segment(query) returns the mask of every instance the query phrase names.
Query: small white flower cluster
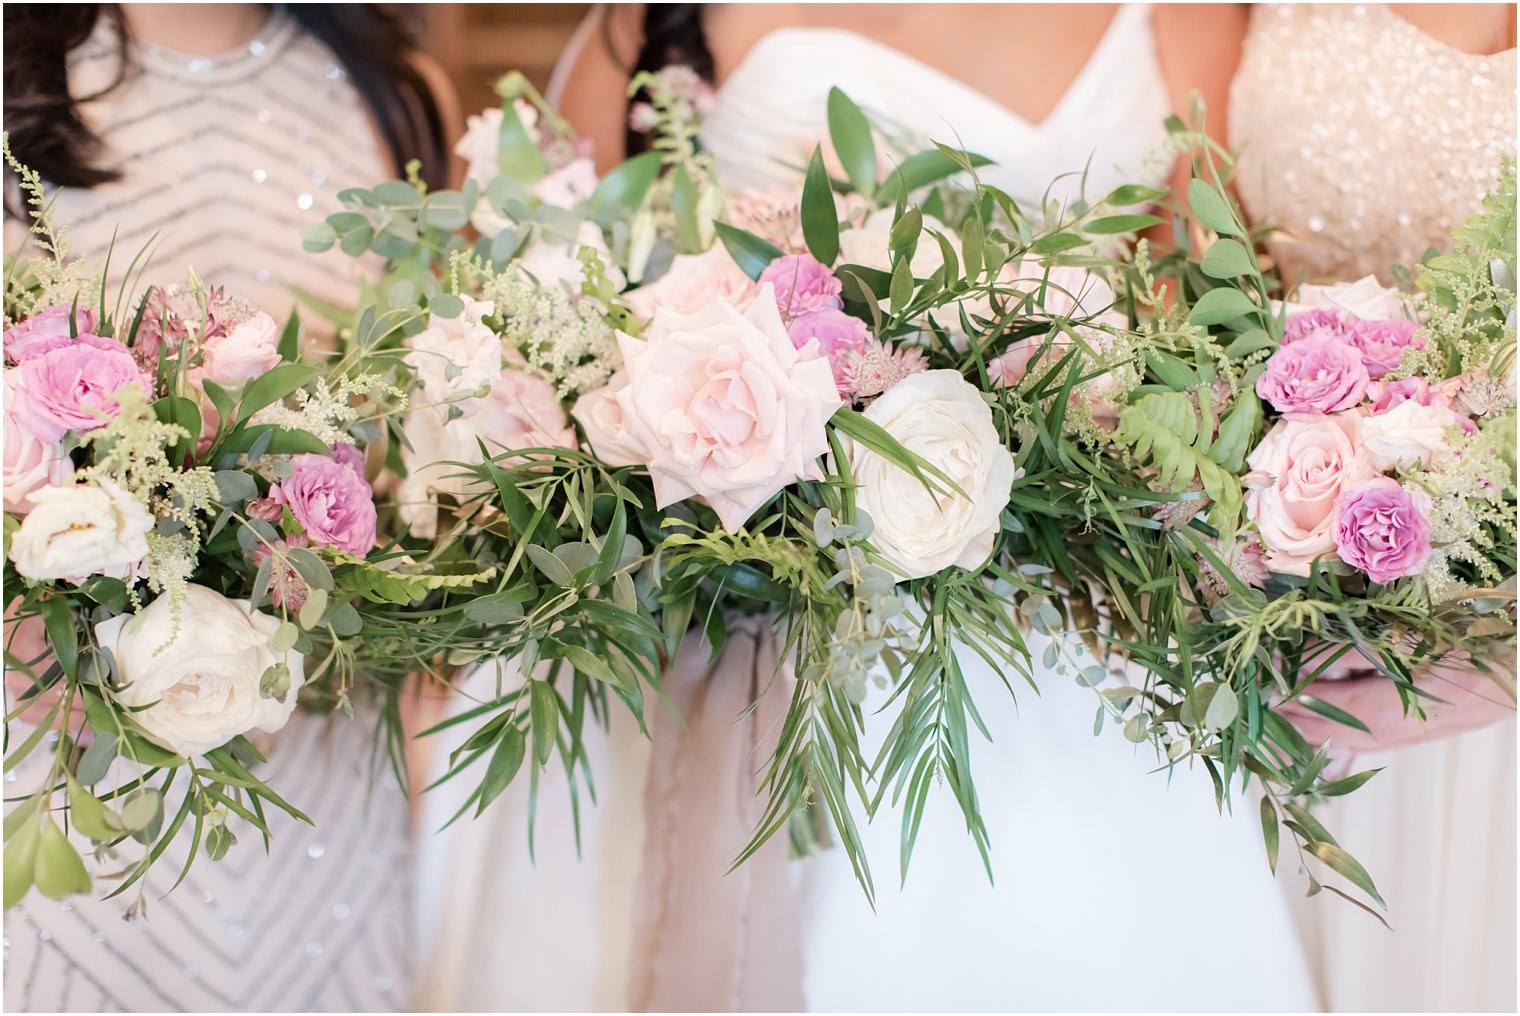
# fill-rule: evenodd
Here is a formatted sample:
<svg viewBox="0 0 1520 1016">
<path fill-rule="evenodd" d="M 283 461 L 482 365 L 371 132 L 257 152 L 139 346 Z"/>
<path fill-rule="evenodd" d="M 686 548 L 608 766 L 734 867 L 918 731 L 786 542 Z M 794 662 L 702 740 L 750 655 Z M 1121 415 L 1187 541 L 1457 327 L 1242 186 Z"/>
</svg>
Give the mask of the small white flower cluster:
<svg viewBox="0 0 1520 1016">
<path fill-rule="evenodd" d="M 1464 591 L 1470 585 L 1453 571 L 1464 565 L 1476 572 L 1480 584 L 1497 585 L 1504 579 L 1501 569 L 1493 562 L 1494 532 L 1506 534 L 1510 543 L 1516 538 L 1516 519 L 1512 509 L 1507 507 L 1502 493 L 1509 471 L 1501 446 L 1507 432 L 1485 430 L 1463 443 L 1460 454 L 1441 455 L 1418 479 L 1432 498 L 1431 556 L 1422 574 L 1431 600 L 1438 603 Z"/>
<path fill-rule="evenodd" d="M 347 426 L 360 418 L 360 409 L 354 403 L 363 397 L 379 393 L 395 400 L 394 408 L 398 413 L 406 407 L 406 394 L 377 374 L 366 373 L 339 378 L 334 386 L 327 378 L 318 378 L 310 388 L 295 392 L 295 406 L 279 402 L 264 408 L 254 415 L 252 422 L 260 425 L 267 424 L 293 430 L 306 431 L 327 445 L 355 443 L 347 431 Z"/>
</svg>

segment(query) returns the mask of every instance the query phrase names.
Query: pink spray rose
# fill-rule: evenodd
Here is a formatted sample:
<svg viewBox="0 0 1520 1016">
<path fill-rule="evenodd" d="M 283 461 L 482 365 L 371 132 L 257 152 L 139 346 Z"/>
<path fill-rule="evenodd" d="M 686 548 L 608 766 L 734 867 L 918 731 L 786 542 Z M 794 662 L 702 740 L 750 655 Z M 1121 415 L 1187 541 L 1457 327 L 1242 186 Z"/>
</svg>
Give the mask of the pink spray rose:
<svg viewBox="0 0 1520 1016">
<path fill-rule="evenodd" d="M 15 371 L 15 397 L 10 410 L 10 419 L 43 442 L 57 442 L 70 430 L 83 432 L 98 428 L 119 412 L 119 403 L 110 396 L 129 384 L 138 383 L 147 395 L 152 387 L 125 346 L 115 340 L 83 335 L 79 342 L 52 350 L 22 363 Z"/>
<path fill-rule="evenodd" d="M 716 244 L 705 252 L 695 255 L 677 255 L 666 273 L 651 284 L 642 286 L 627 295 L 628 303 L 638 316 L 645 319 L 653 318 L 660 309 L 678 315 L 696 314 L 710 305 L 714 299 L 721 299 L 738 309 L 746 307 L 756 292 L 756 285 L 733 261 L 721 244 Z"/>
<path fill-rule="evenodd" d="M 795 317 L 786 328 L 796 348 L 801 349 L 811 342 L 816 342 L 818 348 L 828 359 L 834 376 L 842 391 L 847 366 L 852 354 L 862 352 L 871 333 L 865 322 L 838 309 L 826 308 Z"/>
<path fill-rule="evenodd" d="M 841 297 L 842 285 L 829 269 L 809 254 L 787 254 L 773 260 L 760 275 L 759 284 L 772 284 L 777 295 L 778 305 L 783 317 L 789 319 L 803 314 L 832 309 L 837 310 L 843 306 Z"/>
<path fill-rule="evenodd" d="M 588 158 L 577 158 L 550 172 L 535 184 L 533 190 L 534 196 L 546 204 L 564 208 L 571 208 L 590 197 L 597 185 L 598 180 L 593 161 Z"/>
<path fill-rule="evenodd" d="M 77 340 L 70 332 L 71 307 L 62 305 L 55 305 L 4 331 L 3 342 L 5 359 L 11 363 L 18 363 L 41 355 L 53 349 L 73 344 Z M 97 323 L 95 311 L 80 307 L 74 317 L 80 337 L 91 335 Z"/>
<path fill-rule="evenodd" d="M 728 531 L 736 532 L 763 503 L 796 479 L 821 477 L 816 460 L 829 449 L 825 422 L 842 405 L 830 367 L 813 343 L 796 350 L 779 315 L 773 291 L 767 284 L 743 315 L 720 297 L 696 315 L 658 314 L 645 342 L 619 333 L 625 372 L 608 394 L 582 400 L 575 413 L 596 453 L 611 465 L 646 464 L 653 480 L 658 508 L 693 496 L 707 501 Z"/>
<path fill-rule="evenodd" d="M 1409 377 L 1390 382 L 1376 381 L 1368 385 L 1367 396 L 1371 413 L 1382 413 L 1406 401 L 1413 401 L 1423 406 L 1439 406 L 1451 409 L 1451 401 L 1445 394 L 1431 387 L 1427 380 L 1421 377 Z"/>
<path fill-rule="evenodd" d="M 1431 554 L 1431 498 L 1419 489 L 1407 489 L 1390 477 L 1376 477 L 1357 484 L 1343 494 L 1338 505 L 1334 536 L 1339 555 L 1343 561 L 1363 571 L 1376 583 L 1385 584 L 1421 571 Z"/>
<path fill-rule="evenodd" d="M 502 376 L 503 345 L 500 337 L 482 322 L 495 314 L 494 302 L 463 298 L 463 312 L 451 319 L 430 315 L 429 327 L 407 340 L 412 349 L 407 358 L 415 370 L 428 402 L 455 402 L 464 413 L 474 412 L 480 400 L 471 394 L 494 383 Z"/>
<path fill-rule="evenodd" d="M 1375 474 L 1360 443 L 1361 414 L 1349 412 L 1333 416 L 1309 416 L 1278 421 L 1246 459 L 1253 472 L 1245 476 L 1247 514 L 1256 524 L 1266 550 L 1266 564 L 1273 572 L 1307 577 L 1311 561 L 1336 550 L 1332 530 L 1336 516 L 1336 504 L 1343 491 Z"/>
<path fill-rule="evenodd" d="M 377 515 L 370 486 L 347 464 L 322 455 L 302 454 L 291 458 L 292 474 L 271 490 L 269 497 L 290 509 L 292 515 L 312 541 L 362 556 L 375 546 Z"/>
<path fill-rule="evenodd" d="M 342 443 L 337 443 L 330 446 L 334 460 L 349 467 L 362 479 L 365 474 L 365 453 L 355 445 Z"/>
<path fill-rule="evenodd" d="M 1361 401 L 1370 380 L 1360 350 L 1325 335 L 1315 335 L 1281 347 L 1268 359 L 1265 371 L 1257 381 L 1256 392 L 1282 414 L 1329 414 L 1351 409 Z"/>
<path fill-rule="evenodd" d="M 1348 329 L 1340 314 L 1332 310 L 1315 310 L 1291 316 L 1287 321 L 1282 344 L 1286 345 L 1314 336 L 1324 336 L 1344 340 Z"/>
<path fill-rule="evenodd" d="M 208 379 L 224 384 L 238 384 L 261 376 L 280 364 L 282 358 L 278 350 L 279 328 L 272 316 L 258 312 L 231 328 L 206 337 L 202 345 L 202 366 L 191 373 L 191 380 L 197 382 Z"/>
<path fill-rule="evenodd" d="M 64 484 L 73 473 L 73 464 L 58 443 L 41 441 L 25 427 L 20 425 L 11 417 L 10 408 L 14 397 L 11 372 L 6 372 L 3 383 L 5 414 L 3 433 L 3 492 L 4 510 L 13 514 L 23 514 L 32 508 L 32 494 L 41 489 Z"/>
<path fill-rule="evenodd" d="M 1345 341 L 1360 351 L 1370 379 L 1377 380 L 1399 367 L 1406 350 L 1423 348 L 1427 341 L 1417 322 L 1405 319 L 1376 321 L 1364 320 L 1353 321 L 1347 326 Z"/>
</svg>

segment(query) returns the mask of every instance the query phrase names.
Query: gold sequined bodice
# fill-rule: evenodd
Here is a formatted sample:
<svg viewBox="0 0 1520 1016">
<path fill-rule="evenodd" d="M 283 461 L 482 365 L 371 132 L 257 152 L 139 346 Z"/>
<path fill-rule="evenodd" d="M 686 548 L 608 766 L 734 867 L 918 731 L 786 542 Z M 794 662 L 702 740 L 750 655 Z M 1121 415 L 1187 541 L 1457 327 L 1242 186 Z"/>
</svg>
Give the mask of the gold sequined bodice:
<svg viewBox="0 0 1520 1016">
<path fill-rule="evenodd" d="M 1248 215 L 1282 230 L 1271 246 L 1287 282 L 1351 279 L 1371 273 L 1388 282 L 1392 263 L 1414 264 L 1430 246 L 1447 247 L 1451 228 L 1479 210 L 1482 197 L 1496 181 L 1503 155 L 1514 155 L 1516 140 L 1516 50 L 1485 56 L 1462 53 L 1433 39 L 1383 5 L 1262 5 L 1254 9 L 1241 64 L 1230 93 L 1230 143 L 1242 153 L 1237 188 Z"/>
</svg>

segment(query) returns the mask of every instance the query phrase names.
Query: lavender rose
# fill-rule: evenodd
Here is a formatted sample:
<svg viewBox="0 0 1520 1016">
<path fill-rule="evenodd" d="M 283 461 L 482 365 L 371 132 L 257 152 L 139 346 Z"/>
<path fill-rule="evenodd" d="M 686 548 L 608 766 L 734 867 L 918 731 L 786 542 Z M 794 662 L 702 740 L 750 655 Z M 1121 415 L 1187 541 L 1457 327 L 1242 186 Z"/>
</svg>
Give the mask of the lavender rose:
<svg viewBox="0 0 1520 1016">
<path fill-rule="evenodd" d="M 1370 380 L 1360 350 L 1327 335 L 1317 334 L 1280 348 L 1268 359 L 1265 371 L 1257 381 L 1256 390 L 1258 395 L 1273 405 L 1279 412 L 1289 414 L 1331 414 L 1354 408 L 1365 394 Z"/>
<path fill-rule="evenodd" d="M 1331 310 L 1314 310 L 1294 315 L 1288 319 L 1282 344 L 1287 345 L 1312 336 L 1327 336 L 1344 340 L 1347 332 L 1347 326 L 1338 312 Z"/>
<path fill-rule="evenodd" d="M 92 336 L 81 336 L 73 344 L 54 349 L 26 361 L 16 368 L 16 393 L 10 412 L 12 421 L 25 428 L 42 442 L 57 442 L 70 431 L 89 431 L 102 426 L 120 411 L 119 403 L 111 396 L 129 384 L 140 384 L 146 393 L 150 384 L 125 346 L 115 340 Z"/>
<path fill-rule="evenodd" d="M 1390 477 L 1377 477 L 1363 482 L 1348 490 L 1340 499 L 1334 533 L 1338 554 L 1343 561 L 1363 571 L 1376 583 L 1385 584 L 1417 573 L 1423 568 L 1431 553 L 1431 498 L 1419 489 L 1406 489 Z"/>
<path fill-rule="evenodd" d="M 292 474 L 270 491 L 270 498 L 288 507 L 311 540 L 357 555 L 366 554 L 376 543 L 377 515 L 370 486 L 347 463 L 314 453 L 291 457 Z"/>
<path fill-rule="evenodd" d="M 760 275 L 759 283 L 773 285 L 781 314 L 788 319 L 809 313 L 842 307 L 842 284 L 829 269 L 810 255 L 805 253 L 784 255 L 772 261 Z"/>
<path fill-rule="evenodd" d="M 71 333 L 71 307 L 56 304 L 5 331 L 3 337 L 4 356 L 8 362 L 17 363 L 34 358 L 54 349 L 73 344 L 78 340 Z M 80 337 L 92 335 L 97 319 L 95 311 L 79 307 L 74 319 Z"/>
<path fill-rule="evenodd" d="M 1417 322 L 1405 319 L 1375 321 L 1361 320 L 1351 322 L 1346 328 L 1345 341 L 1360 351 L 1370 379 L 1377 380 L 1399 367 L 1406 350 L 1423 348 L 1427 341 Z"/>
<path fill-rule="evenodd" d="M 862 352 L 870 335 L 869 327 L 863 321 L 834 308 L 825 308 L 795 317 L 786 328 L 795 347 L 801 349 L 810 342 L 816 342 L 818 348 L 828 359 L 836 381 L 842 388 L 847 364 L 852 354 Z"/>
</svg>

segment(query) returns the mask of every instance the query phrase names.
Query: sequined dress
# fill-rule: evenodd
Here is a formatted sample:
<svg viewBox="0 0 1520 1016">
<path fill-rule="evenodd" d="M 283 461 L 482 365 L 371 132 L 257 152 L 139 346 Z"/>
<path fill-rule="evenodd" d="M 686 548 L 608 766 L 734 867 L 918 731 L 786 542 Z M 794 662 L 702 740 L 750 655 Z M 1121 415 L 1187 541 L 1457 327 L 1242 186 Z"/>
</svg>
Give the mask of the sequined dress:
<svg viewBox="0 0 1520 1016">
<path fill-rule="evenodd" d="M 1388 282 L 1392 263 L 1415 263 L 1429 246 L 1446 246 L 1452 228 L 1474 213 L 1516 143 L 1516 51 L 1484 56 L 1463 53 L 1432 39 L 1385 5 L 1263 5 L 1255 10 L 1230 102 L 1231 143 L 1242 150 L 1239 193 L 1249 214 L 1288 233 L 1272 245 L 1290 279 L 1351 280 L 1373 272 Z M 1323 1000 L 1331 1011 L 1514 1011 L 1516 1004 L 1516 722 L 1512 719 L 1492 727 L 1399 751 L 1357 756 L 1356 769 L 1385 768 L 1367 787 L 1326 804 L 1323 821 L 1370 871 L 1391 907 L 1392 934 L 1356 910 L 1317 898 L 1303 901 L 1299 916 Z"/>
<path fill-rule="evenodd" d="M 265 745 L 270 784 L 315 821 L 311 827 L 275 812 L 267 855 L 255 829 L 233 825 L 238 842 L 219 863 L 197 858 L 184 883 L 166 896 L 186 857 L 182 843 L 170 848 L 148 877 L 147 919 L 122 920 L 134 892 L 102 902 L 115 884 L 97 877 L 94 894 L 61 904 L 33 894 L 4 918 L 4 1003 L 6 1011 L 389 1011 L 410 1009 L 412 962 L 407 804 L 391 780 L 369 780 L 372 716 L 332 720 L 299 714 Z M 145 281 L 163 285 L 182 280 L 186 266 L 282 315 L 293 305 L 282 278 L 335 300 L 357 292 L 344 257 L 328 262 L 301 251 L 298 226 L 338 207 L 338 188 L 373 183 L 389 174 L 359 98 L 330 54 L 277 11 L 255 41 L 235 53 L 209 60 L 134 46 L 136 73 L 84 111 L 105 139 L 107 161 L 123 167 L 122 182 L 59 195 L 59 217 L 72 220 L 75 254 L 102 255 L 119 224 L 115 276 L 156 230 L 162 237 Z M 92 92 L 114 76 L 117 48 L 111 33 L 99 32 L 69 57 L 75 94 Z M 39 779 L 50 753 L 42 749 L 5 777 L 5 795 L 12 798 Z M 88 860 L 88 842 L 78 842 L 94 875 L 122 867 Z"/>
</svg>

